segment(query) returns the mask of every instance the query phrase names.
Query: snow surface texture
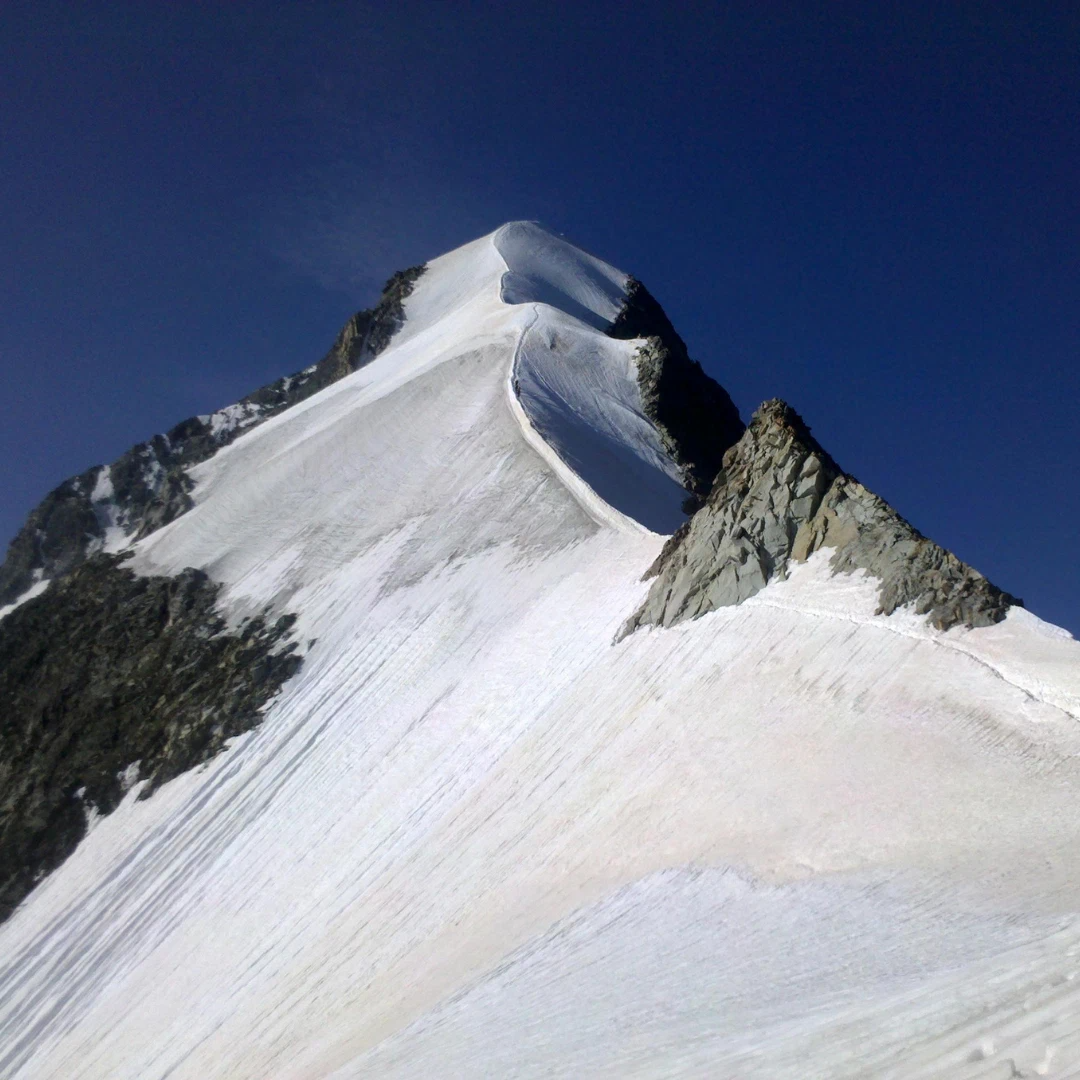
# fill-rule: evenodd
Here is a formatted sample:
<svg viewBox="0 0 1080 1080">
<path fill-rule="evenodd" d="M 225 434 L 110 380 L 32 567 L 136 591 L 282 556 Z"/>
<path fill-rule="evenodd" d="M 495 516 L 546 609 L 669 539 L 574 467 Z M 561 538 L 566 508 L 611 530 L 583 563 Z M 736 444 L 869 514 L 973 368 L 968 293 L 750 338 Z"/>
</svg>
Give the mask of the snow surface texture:
<svg viewBox="0 0 1080 1080">
<path fill-rule="evenodd" d="M 617 306 L 623 275 L 530 225 L 512 225 L 434 261 L 405 304 L 406 326 L 374 363 L 253 430 L 193 470 L 195 508 L 137 545 L 135 565 L 150 573 L 199 565 L 220 581 L 235 619 L 269 605 L 296 612 L 309 657 L 258 728 L 212 762 L 101 820 L 76 852 L 0 930 L 0 1076 L 33 1078 L 598 1077 L 990 1077 L 1080 1075 L 1079 643 L 1020 609 L 991 629 L 939 633 L 908 612 L 875 617 L 876 583 L 862 574 L 832 578 L 820 554 L 739 606 L 611 643 L 648 588 L 639 579 L 664 542 L 654 529 L 682 492 L 635 400 L 631 343 L 595 341 Z"/>
</svg>

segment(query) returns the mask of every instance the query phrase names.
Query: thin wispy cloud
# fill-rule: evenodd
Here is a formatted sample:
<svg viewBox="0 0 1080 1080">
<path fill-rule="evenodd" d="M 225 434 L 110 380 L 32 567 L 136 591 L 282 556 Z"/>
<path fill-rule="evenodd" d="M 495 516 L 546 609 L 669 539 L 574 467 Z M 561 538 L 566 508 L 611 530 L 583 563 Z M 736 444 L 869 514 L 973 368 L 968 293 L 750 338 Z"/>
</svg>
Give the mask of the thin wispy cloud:
<svg viewBox="0 0 1080 1080">
<path fill-rule="evenodd" d="M 483 196 L 483 183 L 460 176 L 422 148 L 377 132 L 374 138 L 387 138 L 387 144 L 375 150 L 359 146 L 348 147 L 323 163 L 304 169 L 269 194 L 259 218 L 260 239 L 274 256 L 323 288 L 355 297 L 375 290 L 397 269 L 427 260 L 497 226 L 503 219 L 499 206 Z M 345 142 L 356 142 L 352 131 Z"/>
</svg>

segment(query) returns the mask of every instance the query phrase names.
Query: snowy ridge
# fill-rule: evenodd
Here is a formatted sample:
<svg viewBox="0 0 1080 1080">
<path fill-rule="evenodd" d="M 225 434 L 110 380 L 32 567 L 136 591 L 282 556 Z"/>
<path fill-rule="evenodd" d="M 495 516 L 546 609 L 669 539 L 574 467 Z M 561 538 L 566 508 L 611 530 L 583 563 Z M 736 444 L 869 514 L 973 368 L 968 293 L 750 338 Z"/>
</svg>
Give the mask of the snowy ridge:
<svg viewBox="0 0 1080 1080">
<path fill-rule="evenodd" d="M 393 273 L 373 307 L 358 311 L 343 325 L 329 351 L 317 363 L 258 388 L 234 404 L 211 413 L 186 418 L 168 431 L 135 445 L 106 467 L 94 467 L 61 483 L 39 502 L 9 546 L 7 556 L 0 565 L 0 605 L 11 605 L 42 579 L 63 577 L 100 551 L 117 551 L 188 511 L 191 505 L 189 468 L 208 459 L 243 432 L 306 399 L 366 363 L 386 347 L 404 321 L 403 301 L 427 268 L 422 264 Z"/>
<path fill-rule="evenodd" d="M 628 276 L 531 222 L 510 222 L 492 234 L 491 241 L 507 268 L 500 281 L 500 296 L 508 304 L 542 303 L 595 330 L 603 331 L 614 321 L 625 300 Z"/>
<path fill-rule="evenodd" d="M 639 580 L 664 543 L 660 521 L 681 495 L 662 443 L 635 399 L 632 344 L 604 337 L 626 276 L 531 225 L 517 223 L 433 261 L 404 304 L 405 325 L 375 361 L 255 428 L 192 470 L 194 508 L 133 547 L 138 570 L 206 569 L 236 618 L 267 607 L 295 612 L 308 657 L 256 730 L 140 803 L 134 790 L 0 930 L 0 1075 L 38 1080 L 374 1077 L 884 1077 L 1076 1075 L 1080 1067 L 1080 848 L 1075 809 L 1080 791 L 1080 645 L 1019 610 L 988 630 L 935 632 L 907 613 L 874 617 L 874 583 L 858 575 L 830 577 L 814 558 L 741 605 L 611 643 L 649 588 Z"/>
<path fill-rule="evenodd" d="M 835 579 L 827 552 L 820 551 L 790 572 L 787 582 L 777 582 L 774 588 L 745 602 L 793 610 L 810 617 L 838 619 L 861 625 L 873 625 L 905 637 L 931 641 L 940 647 L 966 655 L 1033 699 L 1061 710 L 1072 719 L 1080 720 L 1080 672 L 1075 671 L 1076 643 L 1069 632 L 1046 623 L 1022 608 L 1013 608 L 1007 621 L 978 631 L 939 632 L 928 625 L 925 617 L 906 610 L 885 618 L 873 614 L 876 581 L 862 571 Z"/>
<path fill-rule="evenodd" d="M 607 503 L 570 467 L 548 439 L 538 431 L 523 406 L 519 396 L 520 384 L 519 361 L 526 337 L 541 315 L 539 309 L 534 307 L 533 318 L 522 328 L 507 381 L 507 398 L 511 413 L 519 425 L 526 443 L 538 454 L 591 518 L 599 524 L 627 532 L 649 532 L 645 527 Z"/>
<path fill-rule="evenodd" d="M 494 242 L 508 268 L 501 282 L 500 296 L 511 304 L 532 304 L 532 316 L 523 331 L 514 356 L 512 386 L 526 416 L 543 441 L 555 451 L 571 476 L 585 482 L 600 501 L 655 533 L 669 534 L 686 519 L 681 507 L 686 497 L 678 467 L 664 447 L 662 434 L 644 413 L 637 384 L 635 354 L 640 341 L 611 339 L 602 332 L 613 322 L 625 297 L 627 276 L 581 252 L 556 264 L 554 273 L 542 274 L 534 266 L 538 254 L 548 257 L 553 238 L 527 223 L 512 223 L 494 233 Z M 557 240 L 556 252 L 565 257 L 571 246 Z"/>
</svg>

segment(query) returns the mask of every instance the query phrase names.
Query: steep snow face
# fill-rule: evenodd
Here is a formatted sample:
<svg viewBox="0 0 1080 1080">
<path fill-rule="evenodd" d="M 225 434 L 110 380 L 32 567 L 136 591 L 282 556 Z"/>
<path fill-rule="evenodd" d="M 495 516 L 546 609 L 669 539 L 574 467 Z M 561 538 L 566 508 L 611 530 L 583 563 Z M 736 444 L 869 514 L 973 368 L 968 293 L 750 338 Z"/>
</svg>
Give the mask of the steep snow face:
<svg viewBox="0 0 1080 1080">
<path fill-rule="evenodd" d="M 584 326 L 559 311 L 534 303 L 531 316 L 521 332 L 512 368 L 513 391 L 533 427 L 575 476 L 582 478 L 605 504 L 651 532 L 670 534 L 687 518 L 682 508 L 688 493 L 682 486 L 677 465 L 665 448 L 661 434 L 642 409 L 636 374 L 636 341 L 617 341 Z"/>
<path fill-rule="evenodd" d="M 407 325 L 375 362 L 247 434 L 193 471 L 195 508 L 135 547 L 141 569 L 206 568 L 237 618 L 268 605 L 297 612 L 307 660 L 258 728 L 211 762 L 99 821 L 79 849 L 0 930 L 0 1076 L 42 1079 L 487 1076 L 793 1077 L 1066 1075 L 1080 1066 L 1078 798 L 1080 794 L 1080 644 L 1019 610 L 988 630 L 937 632 L 907 612 L 876 617 L 876 583 L 862 574 L 833 578 L 819 555 L 743 603 L 667 629 L 646 628 L 613 645 L 616 631 L 647 593 L 639 578 L 665 540 L 646 525 L 672 473 L 635 408 L 629 354 L 606 350 L 596 323 L 619 276 L 526 226 L 512 226 L 513 257 L 502 253 L 500 232 L 432 262 L 406 303 Z M 603 496 L 620 467 L 643 469 L 621 508 Z M 533 284 L 510 302 L 504 288 L 511 272 Z"/>
<path fill-rule="evenodd" d="M 686 497 L 677 466 L 667 451 L 661 434 L 644 412 L 637 381 L 636 352 L 641 342 L 613 340 L 603 332 L 614 320 L 626 296 L 627 276 L 527 222 L 507 224 L 494 235 L 495 245 L 509 268 L 501 279 L 501 296 L 507 303 L 530 306 L 531 314 L 521 333 L 513 362 L 512 387 L 533 427 L 575 475 L 584 479 L 604 503 L 653 532 L 671 533 L 686 519 L 681 507 Z"/>
</svg>

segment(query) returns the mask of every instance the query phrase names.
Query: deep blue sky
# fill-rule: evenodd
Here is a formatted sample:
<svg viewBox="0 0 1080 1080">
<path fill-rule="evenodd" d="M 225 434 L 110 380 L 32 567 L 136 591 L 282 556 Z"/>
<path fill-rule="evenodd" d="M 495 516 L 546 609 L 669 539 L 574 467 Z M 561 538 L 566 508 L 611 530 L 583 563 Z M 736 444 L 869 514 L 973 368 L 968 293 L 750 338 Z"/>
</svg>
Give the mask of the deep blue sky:
<svg viewBox="0 0 1080 1080">
<path fill-rule="evenodd" d="M 748 415 L 763 398 L 782 396 L 800 410 L 833 456 L 926 532 L 1027 602 L 1036 613 L 1080 633 L 1080 93 L 1080 4 L 744 3 L 48 4 L 0 4 L 0 360 L 5 390 L 0 421 L 0 535 L 7 539 L 52 485 L 193 413 L 208 411 L 320 357 L 349 313 L 370 301 L 389 271 L 426 259 L 514 218 L 535 218 L 646 281 L 698 357 Z"/>
</svg>

